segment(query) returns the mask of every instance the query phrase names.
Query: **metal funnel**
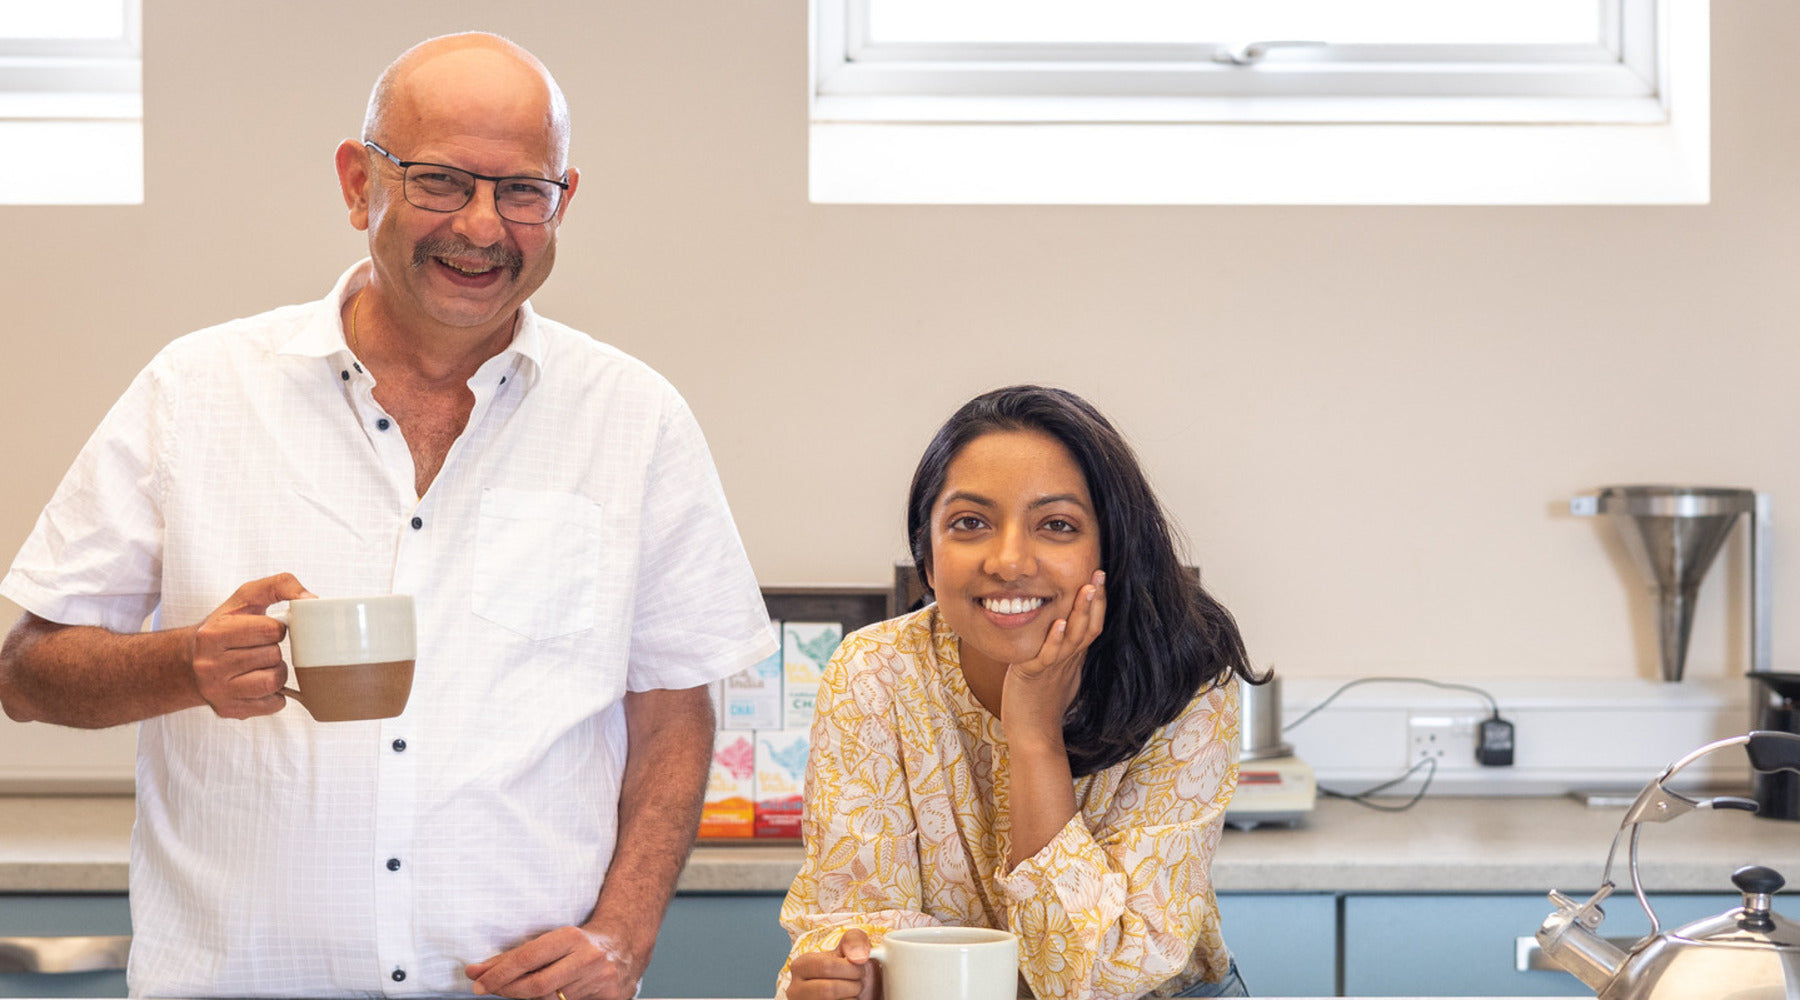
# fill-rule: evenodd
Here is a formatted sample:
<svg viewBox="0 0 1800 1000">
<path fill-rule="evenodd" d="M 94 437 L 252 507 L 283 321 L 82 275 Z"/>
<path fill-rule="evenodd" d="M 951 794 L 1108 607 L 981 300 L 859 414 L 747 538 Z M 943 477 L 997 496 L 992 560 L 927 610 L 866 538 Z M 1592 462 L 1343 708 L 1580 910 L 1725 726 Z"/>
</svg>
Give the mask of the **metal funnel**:
<svg viewBox="0 0 1800 1000">
<path fill-rule="evenodd" d="M 1743 489 L 1638 485 L 1605 487 L 1597 495 L 1597 512 L 1609 515 L 1629 553 L 1649 581 L 1658 601 L 1658 628 L 1661 671 L 1664 681 L 1678 681 L 1682 678 L 1699 587 L 1739 515 L 1756 511 L 1756 493 Z"/>
</svg>

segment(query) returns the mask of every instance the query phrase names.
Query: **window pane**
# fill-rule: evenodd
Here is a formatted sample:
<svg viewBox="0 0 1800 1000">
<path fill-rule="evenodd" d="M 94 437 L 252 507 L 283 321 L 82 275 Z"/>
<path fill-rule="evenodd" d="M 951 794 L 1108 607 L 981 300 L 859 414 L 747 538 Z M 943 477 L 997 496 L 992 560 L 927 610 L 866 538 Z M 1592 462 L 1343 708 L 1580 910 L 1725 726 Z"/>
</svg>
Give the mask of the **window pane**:
<svg viewBox="0 0 1800 1000">
<path fill-rule="evenodd" d="M 868 0 L 871 42 L 1212 43 L 1283 39 L 1319 40 L 1335 43 L 1522 44 L 1545 43 L 1596 44 L 1601 38 L 1601 0 L 1233 0 Z"/>
<path fill-rule="evenodd" d="M 0 0 L 0 39 L 105 39 L 121 37 L 125 31 L 125 9 L 121 0 L 57 0 L 53 3 L 42 0 Z"/>
</svg>

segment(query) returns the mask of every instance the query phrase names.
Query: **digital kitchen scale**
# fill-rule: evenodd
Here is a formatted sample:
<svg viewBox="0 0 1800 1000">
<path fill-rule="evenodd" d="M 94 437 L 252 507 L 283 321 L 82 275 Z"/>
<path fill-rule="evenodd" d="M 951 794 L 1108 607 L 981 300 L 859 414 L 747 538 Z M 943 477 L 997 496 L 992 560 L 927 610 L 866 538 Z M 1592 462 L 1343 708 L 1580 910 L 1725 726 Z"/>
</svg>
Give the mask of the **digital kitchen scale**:
<svg viewBox="0 0 1800 1000">
<path fill-rule="evenodd" d="M 1247 830 L 1260 825 L 1296 826 L 1314 807 L 1318 791 L 1311 766 L 1291 754 L 1240 762 L 1237 788 L 1225 812 L 1224 825 L 1241 830 Z"/>
<path fill-rule="evenodd" d="M 1226 810 L 1224 824 L 1243 831 L 1262 825 L 1296 826 L 1314 807 L 1317 791 L 1313 769 L 1295 755 L 1292 745 L 1282 740 L 1280 678 L 1272 673 L 1263 683 L 1241 685 L 1240 694 L 1244 724 L 1237 788 Z"/>
</svg>

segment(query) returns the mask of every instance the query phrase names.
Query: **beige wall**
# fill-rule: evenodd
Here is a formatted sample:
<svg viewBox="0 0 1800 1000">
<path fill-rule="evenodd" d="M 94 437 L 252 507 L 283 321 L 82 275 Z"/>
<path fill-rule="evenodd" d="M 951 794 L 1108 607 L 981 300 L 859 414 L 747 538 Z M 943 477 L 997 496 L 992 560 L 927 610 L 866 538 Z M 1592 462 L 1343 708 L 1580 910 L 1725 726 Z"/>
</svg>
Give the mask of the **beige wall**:
<svg viewBox="0 0 1800 1000">
<path fill-rule="evenodd" d="M 138 208 L 0 208 L 10 353 L 0 412 L 7 472 L 0 494 L 0 547 L 11 552 L 107 405 L 161 344 L 197 326 L 322 294 L 360 250 L 335 191 L 331 149 L 357 128 L 368 84 L 390 56 L 423 35 L 474 26 L 509 31 L 556 70 L 575 108 L 574 157 L 585 177 L 539 308 L 646 359 L 683 389 L 707 429 L 745 539 L 763 582 L 883 582 L 901 547 L 900 505 L 912 464 L 935 425 L 971 393 L 1014 380 L 1058 382 L 1095 399 L 1132 437 L 1214 589 L 1240 616 L 1255 658 L 1294 675 L 1654 676 L 1649 618 L 1613 542 L 1593 525 L 1558 513 L 1569 494 L 1607 483 L 1653 480 L 1753 486 L 1775 495 L 1781 557 L 1776 578 L 1778 663 L 1800 664 L 1800 340 L 1795 329 L 1800 170 L 1791 39 L 1800 36 L 1800 6 L 1781 0 L 1714 3 L 1714 204 L 1681 208 L 814 207 L 805 200 L 805 4 L 796 0 L 661 0 L 655 3 L 282 3 L 150 0 L 146 20 L 146 204 Z M 1740 552 L 1714 569 L 1689 674 L 1737 671 Z"/>
</svg>

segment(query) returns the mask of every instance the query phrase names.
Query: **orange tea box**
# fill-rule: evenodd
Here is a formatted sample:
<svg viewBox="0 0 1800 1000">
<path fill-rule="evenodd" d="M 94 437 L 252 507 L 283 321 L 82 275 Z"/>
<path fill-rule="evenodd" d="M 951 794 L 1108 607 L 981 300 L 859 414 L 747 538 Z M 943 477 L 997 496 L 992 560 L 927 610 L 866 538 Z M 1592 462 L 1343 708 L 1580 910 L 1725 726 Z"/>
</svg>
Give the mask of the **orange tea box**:
<svg viewBox="0 0 1800 1000">
<path fill-rule="evenodd" d="M 699 836 L 720 838 L 751 837 L 754 831 L 754 793 L 755 758 L 754 733 L 717 731 L 699 831 Z"/>
</svg>

